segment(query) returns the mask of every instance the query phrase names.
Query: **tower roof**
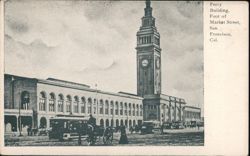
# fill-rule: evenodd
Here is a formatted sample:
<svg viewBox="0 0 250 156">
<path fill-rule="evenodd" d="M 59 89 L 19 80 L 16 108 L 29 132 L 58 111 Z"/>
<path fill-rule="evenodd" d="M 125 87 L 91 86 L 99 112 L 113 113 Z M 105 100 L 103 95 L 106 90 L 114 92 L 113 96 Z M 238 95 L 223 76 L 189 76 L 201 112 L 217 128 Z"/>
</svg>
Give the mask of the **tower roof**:
<svg viewBox="0 0 250 156">
<path fill-rule="evenodd" d="M 151 5 L 150 7 L 151 1 L 150 0 L 146 0 L 145 2 L 146 4 L 146 8 L 144 9 L 145 13 L 145 17 L 152 17 L 152 10 Z"/>
<path fill-rule="evenodd" d="M 151 1 L 149 0 L 144 1 L 146 2 L 146 7 L 149 8 L 150 8 Z"/>
</svg>

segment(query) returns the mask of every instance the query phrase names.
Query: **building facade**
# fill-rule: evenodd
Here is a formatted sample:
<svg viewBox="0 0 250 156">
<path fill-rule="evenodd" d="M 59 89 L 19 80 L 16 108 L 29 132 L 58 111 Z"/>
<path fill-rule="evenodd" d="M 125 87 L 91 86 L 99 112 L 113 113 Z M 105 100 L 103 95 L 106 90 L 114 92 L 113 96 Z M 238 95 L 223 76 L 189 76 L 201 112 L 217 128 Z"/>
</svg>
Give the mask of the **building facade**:
<svg viewBox="0 0 250 156">
<path fill-rule="evenodd" d="M 188 124 L 190 124 L 192 120 L 193 121 L 197 122 L 201 122 L 203 121 L 201 117 L 201 109 L 197 107 L 189 106 L 185 106 L 183 109 L 183 121 Z"/>
<path fill-rule="evenodd" d="M 155 25 L 155 19 L 152 15 L 152 8 L 150 5 L 150 0 L 146 0 L 146 7 L 144 10 L 144 15 L 141 20 L 142 20 L 141 26 L 137 34 L 137 48 L 136 46 L 137 54 L 137 95 L 143 97 L 144 113 L 144 120 L 153 120 L 157 121 L 161 124 L 164 122 L 182 121 L 183 117 L 183 108 L 186 103 L 184 99 L 176 97 L 166 95 L 161 93 L 162 84 L 161 79 L 161 56 L 160 39 L 160 35 Z"/>
<path fill-rule="evenodd" d="M 22 128 L 32 125 L 33 128 L 48 128 L 50 125 L 50 118 L 54 117 L 57 115 L 69 115 L 82 117 L 83 115 L 88 117 L 91 113 L 97 120 L 97 124 L 105 126 L 117 126 L 124 125 L 128 127 L 137 125 L 142 123 L 143 117 L 143 98 L 138 96 L 122 92 L 116 93 L 105 92 L 95 89 L 93 89 L 86 85 L 50 78 L 45 80 L 23 77 L 5 74 L 5 90 L 4 94 L 5 120 L 7 131 L 19 131 L 19 124 L 21 121 Z M 18 119 L 20 115 L 22 119 Z"/>
<path fill-rule="evenodd" d="M 5 74 L 4 79 L 4 101 L 5 131 L 17 131 L 23 127 L 30 125 L 34 128 L 45 128 L 50 126 L 50 118 L 60 115 L 79 116 L 79 117 L 92 115 L 97 118 L 97 124 L 105 126 L 117 126 L 124 125 L 128 127 L 142 124 L 143 121 L 151 120 L 161 124 L 164 122 L 187 121 L 190 117 L 190 112 L 200 117 L 200 109 L 195 107 L 188 107 L 184 99 L 182 98 L 162 94 L 161 89 L 162 82 L 161 77 L 161 60 L 160 35 L 155 25 L 155 19 L 152 15 L 152 8 L 149 0 L 146 0 L 146 6 L 142 20 L 141 26 L 137 34 L 137 44 L 136 48 L 137 56 L 137 95 L 122 92 L 116 93 L 112 93 L 90 88 L 90 86 L 72 82 L 50 78 L 45 80 Z"/>
</svg>

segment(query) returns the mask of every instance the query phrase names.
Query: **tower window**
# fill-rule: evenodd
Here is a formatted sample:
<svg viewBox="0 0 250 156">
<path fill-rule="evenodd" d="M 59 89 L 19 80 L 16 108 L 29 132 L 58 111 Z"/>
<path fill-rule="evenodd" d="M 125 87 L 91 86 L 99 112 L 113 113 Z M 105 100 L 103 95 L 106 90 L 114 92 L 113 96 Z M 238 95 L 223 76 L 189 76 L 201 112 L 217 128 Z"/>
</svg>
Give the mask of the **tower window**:
<svg viewBox="0 0 250 156">
<path fill-rule="evenodd" d="M 139 38 L 137 40 L 138 44 L 144 44 L 151 43 L 152 42 L 151 37 L 151 36 L 145 36 L 141 37 L 137 37 Z"/>
<path fill-rule="evenodd" d="M 155 44 L 160 45 L 160 41 L 159 38 L 155 37 Z"/>
<path fill-rule="evenodd" d="M 145 26 L 149 26 L 149 20 L 148 19 L 144 19 L 142 25 Z"/>
<path fill-rule="evenodd" d="M 145 43 L 151 43 L 151 37 L 150 36 L 146 36 L 146 37 L 147 42 Z"/>
</svg>

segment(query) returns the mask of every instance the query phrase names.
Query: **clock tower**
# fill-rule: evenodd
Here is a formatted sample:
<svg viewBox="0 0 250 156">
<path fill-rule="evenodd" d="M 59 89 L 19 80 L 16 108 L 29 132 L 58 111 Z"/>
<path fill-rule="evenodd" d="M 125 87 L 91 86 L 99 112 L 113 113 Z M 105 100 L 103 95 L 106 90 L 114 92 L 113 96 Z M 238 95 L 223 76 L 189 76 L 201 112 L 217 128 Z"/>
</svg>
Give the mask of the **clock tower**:
<svg viewBox="0 0 250 156">
<path fill-rule="evenodd" d="M 160 35 L 157 31 L 157 29 L 155 26 L 155 19 L 152 15 L 152 9 L 150 5 L 150 0 L 146 0 L 146 7 L 144 10 L 145 13 L 141 20 L 142 20 L 141 26 L 138 32 L 137 33 L 137 48 L 136 46 L 137 54 L 137 95 L 143 97 L 146 95 L 157 95 L 161 94 L 161 56 L 160 39 Z"/>
</svg>

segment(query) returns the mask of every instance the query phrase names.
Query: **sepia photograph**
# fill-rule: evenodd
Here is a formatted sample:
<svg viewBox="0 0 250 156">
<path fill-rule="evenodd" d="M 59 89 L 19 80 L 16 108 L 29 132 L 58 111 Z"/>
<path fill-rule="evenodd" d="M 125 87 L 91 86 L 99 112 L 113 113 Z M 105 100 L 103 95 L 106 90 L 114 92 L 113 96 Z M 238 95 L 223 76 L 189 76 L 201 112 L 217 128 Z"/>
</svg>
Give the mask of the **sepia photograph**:
<svg viewBox="0 0 250 156">
<path fill-rule="evenodd" d="M 197 1 L 118 1 L 60 0 L 5 0 L 4 5 L 4 118 L 4 147 L 25 146 L 147 146 L 204 146 L 205 131 L 204 100 L 204 41 L 203 18 L 203 2 Z"/>
</svg>

